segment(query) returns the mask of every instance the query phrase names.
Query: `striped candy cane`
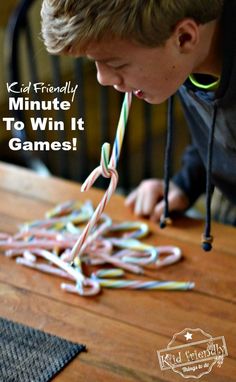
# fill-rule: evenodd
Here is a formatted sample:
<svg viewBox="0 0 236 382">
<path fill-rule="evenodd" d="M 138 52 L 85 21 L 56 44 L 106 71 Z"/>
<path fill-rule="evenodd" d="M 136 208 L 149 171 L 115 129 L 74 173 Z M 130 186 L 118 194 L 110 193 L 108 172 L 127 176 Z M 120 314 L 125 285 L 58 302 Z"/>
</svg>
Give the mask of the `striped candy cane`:
<svg viewBox="0 0 236 382">
<path fill-rule="evenodd" d="M 124 136 L 125 130 L 127 123 L 131 102 L 132 97 L 132 93 L 126 93 L 123 102 L 114 143 L 110 160 L 109 159 L 110 150 L 110 146 L 107 142 L 102 146 L 100 166 L 96 167 L 85 181 L 81 188 L 82 192 L 87 190 L 93 185 L 97 178 L 101 175 L 111 179 L 109 186 L 101 201 L 94 212 L 94 213 L 78 240 L 72 249 L 70 257 L 70 262 L 77 256 L 79 258 L 84 251 L 87 245 L 87 238 L 93 228 L 100 218 L 102 213 L 115 190 L 117 185 L 118 179 L 118 174 L 116 170 L 117 163 L 119 158 Z"/>
</svg>

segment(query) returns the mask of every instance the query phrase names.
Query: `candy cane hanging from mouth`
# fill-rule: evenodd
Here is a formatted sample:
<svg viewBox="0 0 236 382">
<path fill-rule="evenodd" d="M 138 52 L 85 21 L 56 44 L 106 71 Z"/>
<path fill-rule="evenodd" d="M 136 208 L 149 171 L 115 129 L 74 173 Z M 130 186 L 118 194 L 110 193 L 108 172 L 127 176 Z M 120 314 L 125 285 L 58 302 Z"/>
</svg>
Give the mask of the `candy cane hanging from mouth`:
<svg viewBox="0 0 236 382">
<path fill-rule="evenodd" d="M 87 239 L 92 229 L 100 218 L 100 217 L 112 195 L 115 191 L 117 185 L 118 179 L 118 175 L 116 168 L 119 158 L 120 154 L 128 118 L 132 97 L 132 93 L 126 93 L 124 99 L 117 128 L 115 140 L 113 146 L 111 157 L 109 159 L 110 149 L 110 144 L 106 143 L 103 144 L 101 152 L 101 158 L 100 165 L 92 171 L 92 172 L 82 185 L 81 190 L 82 192 L 86 191 L 93 185 L 97 178 L 101 175 L 107 178 L 111 178 L 109 186 L 101 201 L 94 212 L 94 213 L 72 250 L 70 256 L 70 261 L 73 261 L 76 257 L 80 258 L 83 252 L 87 245 Z"/>
</svg>

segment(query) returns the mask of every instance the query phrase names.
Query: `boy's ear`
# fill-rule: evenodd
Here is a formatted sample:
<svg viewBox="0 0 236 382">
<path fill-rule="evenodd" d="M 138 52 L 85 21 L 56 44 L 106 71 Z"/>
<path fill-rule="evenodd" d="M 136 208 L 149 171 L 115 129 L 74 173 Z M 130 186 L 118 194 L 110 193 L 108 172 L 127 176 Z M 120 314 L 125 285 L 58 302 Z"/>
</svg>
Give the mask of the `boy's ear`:
<svg viewBox="0 0 236 382">
<path fill-rule="evenodd" d="M 188 53 L 195 49 L 196 46 L 198 45 L 200 36 L 199 35 L 199 24 L 196 23 L 193 19 L 189 18 L 186 18 L 177 23 L 177 24 L 172 35 L 175 39 L 175 43 L 181 53 Z"/>
</svg>

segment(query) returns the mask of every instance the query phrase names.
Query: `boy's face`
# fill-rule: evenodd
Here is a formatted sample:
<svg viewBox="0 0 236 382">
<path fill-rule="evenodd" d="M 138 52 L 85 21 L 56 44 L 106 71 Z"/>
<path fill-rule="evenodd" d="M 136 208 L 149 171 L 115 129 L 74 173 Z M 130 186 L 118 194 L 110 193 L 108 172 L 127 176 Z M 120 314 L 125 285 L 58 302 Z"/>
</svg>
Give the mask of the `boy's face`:
<svg viewBox="0 0 236 382">
<path fill-rule="evenodd" d="M 123 92 L 136 92 L 141 89 L 141 98 L 150 103 L 158 104 L 166 100 L 170 95 L 174 94 L 179 87 L 193 70 L 193 59 L 191 55 L 183 54 L 179 49 L 174 39 L 170 38 L 166 42 L 164 46 L 153 48 L 147 47 L 130 41 L 118 39 L 103 41 L 89 44 L 86 50 L 86 56 L 90 59 L 95 61 L 98 81 L 101 85 L 112 86 L 117 90 Z M 76 50 L 71 53 L 76 56 Z"/>
</svg>

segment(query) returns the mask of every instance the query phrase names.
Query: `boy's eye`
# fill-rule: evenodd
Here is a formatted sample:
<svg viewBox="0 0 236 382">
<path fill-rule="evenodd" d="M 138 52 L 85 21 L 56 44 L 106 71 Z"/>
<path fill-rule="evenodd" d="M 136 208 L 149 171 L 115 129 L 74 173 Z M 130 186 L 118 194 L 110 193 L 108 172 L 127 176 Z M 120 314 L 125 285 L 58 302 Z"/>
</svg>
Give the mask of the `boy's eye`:
<svg viewBox="0 0 236 382">
<path fill-rule="evenodd" d="M 114 69 L 118 70 L 122 69 L 128 65 L 125 63 L 123 64 L 119 64 L 115 65 L 117 64 L 111 64 L 107 66 L 109 66 Z"/>
</svg>

